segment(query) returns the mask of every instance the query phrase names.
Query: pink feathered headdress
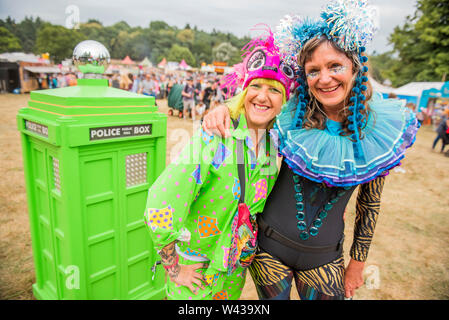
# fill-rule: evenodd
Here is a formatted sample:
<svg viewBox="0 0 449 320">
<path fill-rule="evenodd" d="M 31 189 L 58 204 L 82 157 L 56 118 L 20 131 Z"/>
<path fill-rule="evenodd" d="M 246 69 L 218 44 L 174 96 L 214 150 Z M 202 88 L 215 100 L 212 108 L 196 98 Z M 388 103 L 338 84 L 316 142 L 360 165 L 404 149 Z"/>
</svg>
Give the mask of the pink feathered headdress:
<svg viewBox="0 0 449 320">
<path fill-rule="evenodd" d="M 273 33 L 267 25 L 263 25 L 266 34 L 253 39 L 242 48 L 243 54 L 242 53 L 243 62 L 233 66 L 233 73 L 227 75 L 223 78 L 221 88 L 228 88 L 228 95 L 232 95 L 238 87 L 246 88 L 251 81 L 256 78 L 261 78 L 272 79 L 278 81 L 284 86 L 287 100 L 289 99 L 290 91 L 295 80 L 297 67 L 296 65 L 290 65 L 281 60 L 278 47 L 274 43 Z"/>
</svg>

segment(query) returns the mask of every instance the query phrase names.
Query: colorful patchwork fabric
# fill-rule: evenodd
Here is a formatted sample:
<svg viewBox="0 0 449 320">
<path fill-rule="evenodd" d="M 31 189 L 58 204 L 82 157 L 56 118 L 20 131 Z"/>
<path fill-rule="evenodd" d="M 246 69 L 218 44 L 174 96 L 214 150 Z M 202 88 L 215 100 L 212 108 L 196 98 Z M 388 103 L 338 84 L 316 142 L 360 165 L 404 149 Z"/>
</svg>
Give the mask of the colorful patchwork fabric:
<svg viewBox="0 0 449 320">
<path fill-rule="evenodd" d="M 200 165 L 198 164 L 192 174 L 192 175 L 194 178 L 196 183 L 198 184 L 202 184 L 201 175 Z"/>
<path fill-rule="evenodd" d="M 255 196 L 253 202 L 256 202 L 262 199 L 266 199 L 267 195 L 267 189 L 268 191 L 267 185 L 267 181 L 264 179 L 260 179 L 255 185 L 256 191 Z"/>
<path fill-rule="evenodd" d="M 214 236 L 215 236 L 221 233 L 221 232 L 218 228 L 217 224 L 217 220 L 218 219 L 205 216 L 199 216 L 198 223 L 198 232 L 200 233 L 200 237 L 203 238 Z"/>
<path fill-rule="evenodd" d="M 212 166 L 216 167 L 215 168 L 215 169 L 219 169 L 219 168 L 231 154 L 230 150 L 222 143 L 219 143 L 217 150 L 214 157 L 212 161 Z"/>
<path fill-rule="evenodd" d="M 226 290 L 221 290 L 223 291 L 218 292 L 213 296 L 213 300 L 228 300 L 228 294 Z"/>
<path fill-rule="evenodd" d="M 201 133 L 203 142 L 207 145 L 213 140 L 213 134 L 212 136 L 207 134 L 201 127 Z"/>
<path fill-rule="evenodd" d="M 147 211 L 147 224 L 151 227 L 152 231 L 156 231 L 157 228 L 160 228 L 168 230 L 172 230 L 173 228 L 173 213 L 172 209 L 169 205 L 168 207 L 160 209 L 148 208 Z"/>
<path fill-rule="evenodd" d="M 228 265 L 230 249 L 230 247 L 221 246 L 223 247 L 221 247 L 223 251 L 223 253 L 224 253 L 222 262 L 223 264 L 223 268 L 226 269 L 227 269 Z"/>
<path fill-rule="evenodd" d="M 204 276 L 206 283 L 210 286 L 211 286 L 217 283 L 217 281 L 221 273 L 215 273 L 217 274 L 213 274 Z"/>
<path fill-rule="evenodd" d="M 234 200 L 239 200 L 241 195 L 240 184 L 240 183 L 239 179 L 235 178 L 234 179 L 234 183 L 232 189 L 233 194 L 234 196 Z"/>
<path fill-rule="evenodd" d="M 189 248 L 187 248 L 184 252 L 185 254 L 189 256 L 200 257 L 207 258 L 206 255 L 202 254 L 197 251 L 192 250 Z"/>
</svg>

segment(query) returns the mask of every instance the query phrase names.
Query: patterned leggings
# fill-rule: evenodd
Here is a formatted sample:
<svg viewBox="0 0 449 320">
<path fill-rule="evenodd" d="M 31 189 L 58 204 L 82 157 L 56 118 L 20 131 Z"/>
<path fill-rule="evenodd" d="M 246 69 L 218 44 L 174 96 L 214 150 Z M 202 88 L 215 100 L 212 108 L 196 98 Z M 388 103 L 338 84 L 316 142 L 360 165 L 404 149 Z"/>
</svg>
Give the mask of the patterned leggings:
<svg viewBox="0 0 449 320">
<path fill-rule="evenodd" d="M 261 249 L 258 249 L 258 252 L 249 270 L 255 284 L 258 293 L 259 299 L 263 300 L 267 299 L 272 300 L 289 300 L 292 283 L 292 279 L 294 278 L 300 300 L 344 300 L 344 286 L 343 282 L 344 274 L 344 260 L 342 256 L 327 264 L 319 267 L 307 270 L 295 270 L 285 265 L 279 260 Z"/>
</svg>

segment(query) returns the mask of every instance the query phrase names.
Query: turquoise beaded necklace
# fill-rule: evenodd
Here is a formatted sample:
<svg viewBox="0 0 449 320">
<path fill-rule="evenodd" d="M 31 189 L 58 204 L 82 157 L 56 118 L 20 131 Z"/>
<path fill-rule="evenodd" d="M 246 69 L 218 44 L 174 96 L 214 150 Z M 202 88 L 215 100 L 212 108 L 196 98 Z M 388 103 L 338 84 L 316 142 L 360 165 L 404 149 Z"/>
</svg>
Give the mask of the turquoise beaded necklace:
<svg viewBox="0 0 449 320">
<path fill-rule="evenodd" d="M 319 211 L 318 215 L 315 215 L 314 221 L 308 227 L 305 221 L 305 207 L 304 202 L 303 187 L 301 183 L 301 177 L 295 174 L 293 175 L 295 194 L 296 206 L 297 212 L 296 217 L 298 221 L 297 227 L 300 232 L 299 238 L 306 241 L 309 237 L 309 235 L 314 237 L 318 235 L 319 229 L 322 225 L 324 219 L 327 217 L 328 213 L 332 208 L 339 200 L 351 187 L 338 188 L 338 191 L 332 195 L 328 201 Z"/>
</svg>

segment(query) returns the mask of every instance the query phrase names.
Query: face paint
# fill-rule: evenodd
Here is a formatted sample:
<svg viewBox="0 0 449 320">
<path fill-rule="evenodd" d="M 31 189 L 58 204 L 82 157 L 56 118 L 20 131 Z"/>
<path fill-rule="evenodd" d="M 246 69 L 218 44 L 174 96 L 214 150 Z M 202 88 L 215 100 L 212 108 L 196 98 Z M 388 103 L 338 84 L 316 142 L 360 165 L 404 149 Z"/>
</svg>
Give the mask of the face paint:
<svg viewBox="0 0 449 320">
<path fill-rule="evenodd" d="M 347 68 L 346 66 L 337 66 L 329 69 L 329 73 L 335 75 L 343 74 L 346 72 Z M 318 77 L 319 77 L 320 73 L 319 71 L 313 71 L 311 72 L 306 74 L 307 78 L 310 79 L 314 79 Z"/>
<path fill-rule="evenodd" d="M 338 66 L 334 67 L 330 69 L 330 73 L 335 75 L 340 74 L 342 74 L 346 72 L 347 68 L 346 66 Z"/>
<path fill-rule="evenodd" d="M 320 74 L 320 72 L 318 71 L 313 71 L 311 72 L 306 74 L 306 77 L 309 79 L 313 79 L 317 78 Z"/>
</svg>

